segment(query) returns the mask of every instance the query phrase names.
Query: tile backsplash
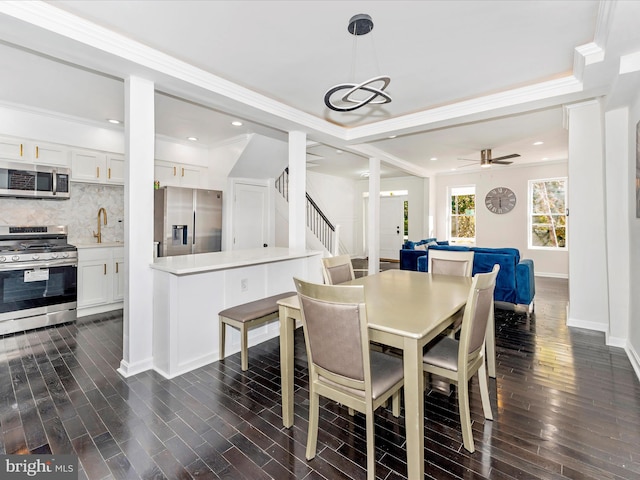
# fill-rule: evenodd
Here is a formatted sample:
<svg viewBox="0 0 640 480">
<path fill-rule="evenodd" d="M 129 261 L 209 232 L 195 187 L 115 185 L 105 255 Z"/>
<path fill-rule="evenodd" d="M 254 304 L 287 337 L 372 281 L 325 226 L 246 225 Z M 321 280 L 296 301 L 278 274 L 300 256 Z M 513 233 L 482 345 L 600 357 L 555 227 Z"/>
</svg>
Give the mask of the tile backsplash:
<svg viewBox="0 0 640 480">
<path fill-rule="evenodd" d="M 118 186 L 71 182 L 70 187 L 70 200 L 49 200 L 21 199 L 0 197 L 0 224 L 9 225 L 68 225 L 69 243 L 74 244 L 97 243 L 92 233 L 97 230 L 97 215 L 99 208 L 104 207 L 107 212 L 107 225 L 101 225 L 102 242 L 124 242 L 124 186 Z"/>
</svg>

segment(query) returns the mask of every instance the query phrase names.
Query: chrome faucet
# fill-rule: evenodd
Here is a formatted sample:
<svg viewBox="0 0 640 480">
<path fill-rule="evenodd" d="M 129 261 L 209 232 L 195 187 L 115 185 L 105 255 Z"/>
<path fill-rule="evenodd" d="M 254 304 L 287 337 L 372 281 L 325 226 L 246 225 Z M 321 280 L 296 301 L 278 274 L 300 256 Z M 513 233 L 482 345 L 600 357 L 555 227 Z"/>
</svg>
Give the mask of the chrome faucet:
<svg viewBox="0 0 640 480">
<path fill-rule="evenodd" d="M 104 214 L 103 219 L 104 225 L 107 225 L 107 213 L 104 207 L 102 207 L 98 210 L 97 219 L 97 226 L 98 230 L 97 234 L 94 230 L 93 235 L 96 239 L 97 237 L 97 243 L 102 243 L 101 230 L 101 226 L 100 217 L 102 212 Z"/>
</svg>

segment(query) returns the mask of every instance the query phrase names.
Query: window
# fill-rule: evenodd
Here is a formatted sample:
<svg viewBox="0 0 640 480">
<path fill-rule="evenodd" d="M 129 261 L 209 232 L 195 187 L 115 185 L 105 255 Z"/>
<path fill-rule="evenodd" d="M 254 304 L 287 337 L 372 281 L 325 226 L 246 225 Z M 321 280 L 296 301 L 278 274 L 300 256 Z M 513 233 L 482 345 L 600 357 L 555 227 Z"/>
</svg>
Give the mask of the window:
<svg viewBox="0 0 640 480">
<path fill-rule="evenodd" d="M 551 178 L 553 179 L 529 180 L 529 231 L 528 236 L 529 248 L 550 249 L 567 249 L 566 190 L 567 178 Z"/>
<path fill-rule="evenodd" d="M 475 243 L 475 186 L 468 186 L 464 187 L 450 187 L 450 202 L 451 206 L 450 213 L 450 231 L 449 241 L 456 243 L 471 244 Z"/>
</svg>

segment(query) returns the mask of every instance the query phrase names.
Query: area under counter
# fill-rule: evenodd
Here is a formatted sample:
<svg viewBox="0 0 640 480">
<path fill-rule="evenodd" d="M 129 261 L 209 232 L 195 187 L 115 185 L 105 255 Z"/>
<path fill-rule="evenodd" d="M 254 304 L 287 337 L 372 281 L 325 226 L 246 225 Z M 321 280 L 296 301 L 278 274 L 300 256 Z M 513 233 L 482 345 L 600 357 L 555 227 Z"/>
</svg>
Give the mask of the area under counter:
<svg viewBox="0 0 640 480">
<path fill-rule="evenodd" d="M 157 258 L 151 267 L 154 271 L 153 348 L 154 369 L 167 378 L 171 378 L 207 364 L 219 359 L 219 347 L 218 312 L 226 308 L 280 293 L 295 290 L 293 276 L 316 282 L 322 282 L 321 264 L 322 252 L 272 247 Z M 275 320 L 249 331 L 249 347 L 279 335 L 279 323 Z M 240 338 L 236 329 L 228 329 L 226 348 L 229 355 L 240 350 Z"/>
</svg>

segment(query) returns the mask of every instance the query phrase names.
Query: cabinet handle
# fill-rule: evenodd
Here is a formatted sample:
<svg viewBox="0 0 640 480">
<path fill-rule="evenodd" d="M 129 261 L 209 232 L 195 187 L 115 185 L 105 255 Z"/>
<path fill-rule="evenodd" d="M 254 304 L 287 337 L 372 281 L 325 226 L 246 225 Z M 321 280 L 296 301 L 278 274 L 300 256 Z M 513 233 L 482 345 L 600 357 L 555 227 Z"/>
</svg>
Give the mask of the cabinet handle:
<svg viewBox="0 0 640 480">
<path fill-rule="evenodd" d="M 96 167 L 96 177 L 99 178 L 100 176 L 100 168 L 98 167 Z"/>
<path fill-rule="evenodd" d="M 24 156 L 23 155 L 23 145 L 21 142 L 20 147 L 20 157 Z"/>
<path fill-rule="evenodd" d="M 40 158 L 39 157 L 39 148 L 40 147 L 36 146 L 36 159 Z"/>
<path fill-rule="evenodd" d="M 116 266 L 115 272 L 118 273 L 119 273 L 119 262 L 116 262 L 115 266 Z"/>
<path fill-rule="evenodd" d="M 111 179 L 111 169 L 109 166 L 108 171 L 108 179 Z"/>
<path fill-rule="evenodd" d="M 176 176 L 176 168 L 174 165 L 173 170 L 173 175 Z"/>
<path fill-rule="evenodd" d="M 106 275 L 107 273 L 107 265 L 105 264 L 103 264 L 103 274 Z"/>
<path fill-rule="evenodd" d="M 184 168 L 180 169 L 182 170 L 182 175 L 180 176 L 184 177 Z"/>
</svg>

